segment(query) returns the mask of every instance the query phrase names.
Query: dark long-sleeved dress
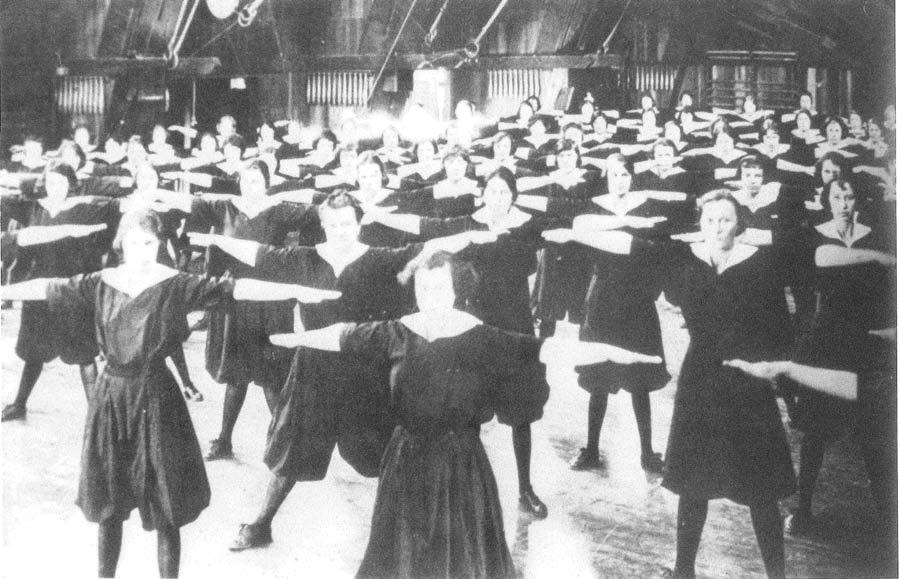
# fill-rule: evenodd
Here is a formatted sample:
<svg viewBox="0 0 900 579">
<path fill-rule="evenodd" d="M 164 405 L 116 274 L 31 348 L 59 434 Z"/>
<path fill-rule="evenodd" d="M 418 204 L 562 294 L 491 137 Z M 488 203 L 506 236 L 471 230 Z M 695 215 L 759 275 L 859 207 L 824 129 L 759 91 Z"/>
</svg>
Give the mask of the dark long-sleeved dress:
<svg viewBox="0 0 900 579">
<path fill-rule="evenodd" d="M 790 327 L 783 289 L 773 278 L 771 261 L 765 250 L 736 244 L 732 264 L 719 274 L 704 255 L 704 245 L 659 243 L 635 240 L 631 250 L 637 257 L 664 265 L 664 286 L 667 297 L 682 308 L 690 336 L 690 344 L 679 377 L 669 437 L 663 486 L 677 494 L 703 500 L 726 498 L 742 504 L 751 504 L 789 496 L 794 490 L 795 482 L 789 447 L 773 390 L 769 384 L 722 365 L 723 361 L 733 359 L 756 361 L 784 359 L 790 348 Z"/>
<path fill-rule="evenodd" d="M 109 229 L 81 238 L 68 238 L 49 243 L 18 248 L 11 276 L 12 282 L 40 278 L 67 277 L 99 270 L 102 263 L 102 255 L 109 250 L 111 234 L 119 218 L 118 204 L 114 200 L 101 199 L 84 202 L 69 202 L 53 216 L 40 201 L 15 200 L 11 199 L 4 202 L 3 209 L 18 221 L 28 226 L 87 225 L 106 223 Z M 46 363 L 58 357 L 68 364 L 89 365 L 97 354 L 96 342 L 90 331 L 92 326 L 90 318 L 78 320 L 71 318 L 65 324 L 59 325 L 44 302 L 27 302 L 23 305 L 16 353 L 22 360 Z M 83 332 L 74 328 L 85 328 Z"/>
<path fill-rule="evenodd" d="M 394 424 L 384 403 L 387 395 L 388 376 L 386 367 L 363 362 L 356 357 L 338 353 L 299 349 L 294 352 L 289 372 L 269 428 L 264 461 L 273 473 L 298 481 L 320 480 L 325 477 L 335 445 L 345 460 L 363 476 L 377 476 L 379 463 Z M 397 249 L 369 248 L 339 273 L 313 248 L 303 247 L 277 248 L 263 246 L 258 254 L 254 276 L 343 292 L 339 299 L 318 304 L 303 304 L 300 311 L 303 327 L 308 330 L 321 328 L 339 322 L 363 322 L 398 318 L 411 310 L 410 293 L 397 282 L 396 275 L 422 249 L 420 244 Z"/>
<path fill-rule="evenodd" d="M 290 359 L 283 350 L 271 345 L 268 335 L 293 331 L 292 302 L 234 303 L 210 313 L 206 345 L 206 370 L 216 382 L 237 384 L 253 382 L 262 385 L 280 387 L 283 383 Z M 276 204 L 250 216 L 240 208 L 239 201 L 209 201 L 194 199 L 189 220 L 190 229 L 203 231 L 213 226 L 217 233 L 240 239 L 275 245 L 283 245 L 289 232 L 308 226 L 315 212 L 305 205 L 289 203 Z M 252 268 L 212 246 L 207 253 L 207 274 L 217 276 L 227 271 L 237 278 L 253 277 Z"/>
<path fill-rule="evenodd" d="M 457 335 L 428 341 L 400 321 L 350 325 L 341 338 L 342 351 L 378 360 L 390 367 L 390 407 L 398 422 L 383 459 L 369 542 L 357 577 L 368 578 L 421 577 L 515 577 L 515 572 L 506 543 L 496 482 L 479 436 L 479 427 L 503 401 L 514 397 L 500 391 L 513 385 L 508 381 L 495 378 L 537 360 L 540 342 L 536 337 L 509 333 L 480 324 Z M 526 414 L 540 413 L 540 408 L 516 408 Z"/>
<path fill-rule="evenodd" d="M 171 276 L 132 296 L 105 282 L 102 272 L 76 276 L 66 282 L 52 284 L 48 291 L 48 309 L 62 320 L 77 312 L 85 312 L 93 318 L 97 342 L 107 362 L 88 400 L 77 503 L 90 522 L 127 519 L 132 509 L 139 508 L 145 530 L 159 528 L 162 524 L 179 527 L 192 522 L 209 503 L 210 490 L 200 449 L 183 396 L 164 362 L 189 334 L 186 318 L 187 311 L 225 304 L 230 300 L 234 282 L 229 279 L 206 278 L 174 271 Z"/>
<path fill-rule="evenodd" d="M 635 255 L 617 255 L 594 251 L 592 257 L 594 266 L 585 304 L 585 320 L 580 331 L 580 340 L 607 343 L 615 346 L 649 355 L 664 356 L 659 322 L 655 302 L 662 291 L 660 267 Z M 608 392 L 615 393 L 622 389 L 632 392 L 659 390 L 668 382 L 670 377 L 664 365 L 624 365 L 604 363 L 596 365 L 577 367 L 579 385 L 590 393 Z M 635 204 L 625 215 L 642 217 L 665 216 L 679 212 L 679 203 L 641 199 L 639 192 L 635 194 Z M 623 229 L 634 235 L 644 237 L 657 237 L 664 235 L 670 225 L 668 221 L 658 224 L 652 229 Z M 599 205 L 595 211 L 601 215 L 615 215 L 612 211 Z"/>
<path fill-rule="evenodd" d="M 883 340 L 868 334 L 869 330 L 896 327 L 895 301 L 896 297 L 895 283 L 891 272 L 887 267 L 873 263 L 850 266 L 817 268 L 815 279 L 817 306 L 810 331 L 799 344 L 796 361 L 807 365 L 848 371 L 862 374 L 883 365 L 885 345 Z M 857 413 L 857 404 L 804 389 L 799 394 L 795 424 L 801 431 L 830 440 L 837 439 L 853 427 Z M 877 231 L 857 222 L 854 226 L 854 238 L 849 248 L 884 250 Z M 847 247 L 837 234 L 833 220 L 815 227 L 811 251 L 824 245 Z"/>
</svg>

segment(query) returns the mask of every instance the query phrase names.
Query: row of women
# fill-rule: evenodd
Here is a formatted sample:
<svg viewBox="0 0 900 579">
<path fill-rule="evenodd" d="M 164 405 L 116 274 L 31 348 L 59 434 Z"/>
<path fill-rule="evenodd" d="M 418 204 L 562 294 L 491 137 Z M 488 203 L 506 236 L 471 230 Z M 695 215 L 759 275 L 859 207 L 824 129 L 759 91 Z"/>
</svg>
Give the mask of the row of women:
<svg viewBox="0 0 900 579">
<path fill-rule="evenodd" d="M 274 516 L 296 482 L 323 480 L 335 447 L 360 474 L 381 477 L 360 577 L 513 576 L 495 482 L 478 435 L 479 425 L 495 417 L 512 428 L 522 511 L 543 518 L 548 510 L 530 485 L 531 429 L 548 397 L 545 360 L 576 365 L 579 385 L 589 392 L 587 443 L 571 466 L 578 470 L 606 468 L 598 443 L 609 394 L 626 389 L 632 398 L 641 444 L 640 464 L 679 496 L 675 576 L 691 576 L 710 498 L 748 504 L 767 573 L 776 578 L 786 572 L 779 501 L 798 490 L 773 381 L 803 433 L 798 505 L 785 527 L 799 533 L 813 525 L 812 496 L 826 446 L 846 431 L 858 431 L 875 501 L 890 530 L 896 510 L 894 319 L 894 121 L 818 115 L 804 94 L 798 110 L 776 116 L 746 97 L 739 111 L 698 111 L 686 94 L 677 109 L 664 116 L 647 95 L 638 110 L 606 112 L 588 100 L 575 115 L 543 111 L 536 97 L 522 103 L 516 115 L 491 122 L 462 100 L 442 140 L 409 143 L 391 126 L 373 143 L 353 120 L 306 143 L 299 122 L 265 123 L 250 148 L 228 116 L 187 155 L 178 150 L 164 126 L 155 126 L 148 147 L 135 135 L 124 144 L 113 134 L 99 153 L 82 127 L 46 160 L 38 139 L 28 139 L 3 175 L 4 264 L 11 264 L 4 299 L 25 299 L 16 353 L 26 362 L 17 399 L 3 410 L 3 420 L 21 419 L 43 364 L 57 357 L 80 366 L 89 403 L 77 502 L 89 520 L 100 523 L 100 575 L 114 575 L 125 517 L 137 506 L 145 528 L 159 531 L 161 576 L 177 575 L 181 526 L 194 520 L 211 500 L 203 460 L 182 394 L 164 362 L 172 357 L 188 398 L 195 398 L 181 350 L 188 309 L 209 310 L 205 369 L 226 388 L 221 432 L 206 454 L 207 461 L 233 457 L 231 434 L 251 381 L 262 388 L 272 413 L 264 459 L 272 474 L 257 518 L 240 528 L 233 551 L 268 545 Z M 680 371 L 666 459 L 652 449 L 650 393 L 668 383 L 656 303 L 682 313 L 691 343 Z M 580 325 L 577 343 L 553 337 L 558 320 Z M 183 272 L 200 252 L 203 276 Z M 98 378 L 93 364 L 99 353 L 106 365 Z"/>
</svg>

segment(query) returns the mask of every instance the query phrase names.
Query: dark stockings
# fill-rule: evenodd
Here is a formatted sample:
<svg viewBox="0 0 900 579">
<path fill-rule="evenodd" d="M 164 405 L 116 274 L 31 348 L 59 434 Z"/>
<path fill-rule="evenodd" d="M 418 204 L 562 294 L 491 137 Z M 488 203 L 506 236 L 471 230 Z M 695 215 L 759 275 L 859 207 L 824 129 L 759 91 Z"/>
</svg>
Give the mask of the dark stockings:
<svg viewBox="0 0 900 579">
<path fill-rule="evenodd" d="M 122 539 L 122 522 L 117 520 L 107 520 L 99 523 L 98 544 L 98 549 L 99 563 L 98 576 L 102 578 L 109 578 L 114 577 L 121 549 Z"/>
<path fill-rule="evenodd" d="M 294 486 L 296 481 L 282 476 L 273 475 L 267 487 L 263 506 L 257 518 L 252 524 L 270 527 L 273 519 L 278 510 Z"/>
<path fill-rule="evenodd" d="M 678 504 L 676 561 L 674 575 L 679 578 L 691 578 L 695 576 L 695 561 L 708 511 L 708 500 L 694 499 L 682 496 Z M 785 573 L 784 550 L 781 519 L 777 503 L 774 499 L 750 507 L 752 523 L 768 578 L 783 578 Z"/>
<path fill-rule="evenodd" d="M 183 346 L 180 345 L 174 349 L 170 356 L 171 359 L 175 366 L 181 382 L 184 388 L 189 391 L 196 392 L 189 374 L 189 372 L 184 353 Z"/>
<path fill-rule="evenodd" d="M 269 410 L 273 415 L 279 401 L 280 396 L 280 392 L 277 388 L 266 385 L 262 386 L 262 387 L 266 402 Z"/>
<path fill-rule="evenodd" d="M 223 409 L 223 414 L 221 430 L 218 439 L 221 444 L 230 445 L 233 432 L 237 419 L 242 408 L 247 395 L 248 383 L 239 384 L 227 383 Z"/>
<path fill-rule="evenodd" d="M 43 364 L 41 361 L 32 360 L 25 362 L 17 394 L 13 404 L 24 408 L 42 372 Z M 97 377 L 97 370 L 95 362 L 79 366 L 85 397 L 89 396 Z"/>
<path fill-rule="evenodd" d="M 532 442 L 530 423 L 513 427 L 512 432 L 513 445 L 516 462 L 520 494 L 531 489 L 530 470 L 530 466 Z"/>
<path fill-rule="evenodd" d="M 653 455 L 652 440 L 651 408 L 648 392 L 631 393 L 633 408 L 636 420 L 641 447 L 642 456 L 648 456 Z M 591 394 L 589 404 L 587 446 L 588 451 L 598 451 L 600 434 L 608 404 L 608 393 L 603 392 Z"/>
<path fill-rule="evenodd" d="M 98 372 L 95 362 L 90 362 L 92 363 L 79 366 L 80 375 L 82 382 L 86 398 L 89 398 L 98 377 Z"/>
<path fill-rule="evenodd" d="M 823 462 L 826 444 L 820 436 L 805 433 L 801 444 L 800 459 L 800 468 L 798 480 L 798 512 L 805 514 L 811 514 L 812 500 L 817 478 Z"/>
<path fill-rule="evenodd" d="M 180 537 L 180 530 L 176 527 L 165 526 L 159 528 L 157 532 L 158 538 L 158 564 L 160 577 L 165 579 L 170 578 L 177 578 L 179 573 L 181 544 Z"/>
</svg>

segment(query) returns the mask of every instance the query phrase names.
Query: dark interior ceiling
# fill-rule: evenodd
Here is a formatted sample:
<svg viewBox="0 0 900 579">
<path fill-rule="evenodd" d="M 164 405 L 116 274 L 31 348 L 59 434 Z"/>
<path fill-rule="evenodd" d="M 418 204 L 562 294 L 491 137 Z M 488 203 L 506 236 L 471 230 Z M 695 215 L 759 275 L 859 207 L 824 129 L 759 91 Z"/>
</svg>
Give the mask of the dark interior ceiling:
<svg viewBox="0 0 900 579">
<path fill-rule="evenodd" d="M 624 18 L 608 48 L 613 53 L 633 58 L 635 26 L 662 25 L 670 38 L 663 59 L 680 60 L 686 52 L 699 58 L 705 50 L 768 50 L 797 52 L 801 61 L 820 66 L 862 67 L 877 66 L 894 59 L 894 2 L 882 0 L 509 0 L 482 44 L 482 54 L 580 54 L 598 52 L 622 13 Z M 289 70 L 305 56 L 358 54 L 378 58 L 385 54 L 411 4 L 416 4 L 398 45 L 398 54 L 439 52 L 461 48 L 486 23 L 498 2 L 493 0 L 449 0 L 430 46 L 425 37 L 446 0 L 374 0 L 367 2 L 315 0 L 264 0 L 255 21 L 246 29 L 235 24 L 235 19 L 216 20 L 202 4 L 197 11 L 180 52 L 181 56 L 216 56 L 222 61 L 221 74 L 243 74 Z M 63 60 L 141 55 L 162 56 L 174 28 L 181 0 L 1 0 L 0 27 L 3 66 L 54 64 L 58 51 Z M 331 12 L 350 5 L 362 5 L 368 8 L 351 31 L 339 27 L 354 24 L 353 19 Z"/>
</svg>

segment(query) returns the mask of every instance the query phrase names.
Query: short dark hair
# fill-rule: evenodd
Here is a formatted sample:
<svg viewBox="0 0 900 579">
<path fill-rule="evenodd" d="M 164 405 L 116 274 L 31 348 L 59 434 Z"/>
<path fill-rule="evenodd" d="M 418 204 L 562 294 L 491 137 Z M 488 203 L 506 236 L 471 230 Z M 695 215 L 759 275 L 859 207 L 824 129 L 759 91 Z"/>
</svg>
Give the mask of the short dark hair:
<svg viewBox="0 0 900 579">
<path fill-rule="evenodd" d="M 350 195 L 348 189 L 344 188 L 339 188 L 333 192 L 318 205 L 318 212 L 321 217 L 322 211 L 337 210 L 349 207 L 353 209 L 358 223 L 363 218 L 363 211 L 358 201 L 354 196 Z"/>
<path fill-rule="evenodd" d="M 501 180 L 506 184 L 512 195 L 512 199 L 513 203 L 517 199 L 518 193 L 516 181 L 514 174 L 506 167 L 500 167 L 485 177 L 485 186 L 492 180 L 496 178 Z"/>
<path fill-rule="evenodd" d="M 837 187 L 841 190 L 853 192 L 856 195 L 855 189 L 851 183 L 843 178 L 838 178 L 831 182 L 826 189 L 824 189 L 821 195 L 820 200 L 823 210 L 827 213 L 831 213 L 830 198 L 830 191 Z"/>
<path fill-rule="evenodd" d="M 738 176 L 741 176 L 743 170 L 749 168 L 756 169 L 760 169 L 764 170 L 764 166 L 760 159 L 757 155 L 750 154 L 745 156 L 740 160 L 739 165 L 739 169 Z"/>
<path fill-rule="evenodd" d="M 267 164 L 257 159 L 247 164 L 239 173 L 238 182 L 243 176 L 243 175 L 249 172 L 256 171 L 263 175 L 266 188 L 268 189 L 270 180 L 269 168 Z"/>
<path fill-rule="evenodd" d="M 711 203 L 719 201 L 728 201 L 734 208 L 737 219 L 737 224 L 736 235 L 739 235 L 745 231 L 747 227 L 747 217 L 741 205 L 734 197 L 731 191 L 724 189 L 716 189 L 708 192 L 697 199 L 697 212 L 698 218 L 701 217 L 705 206 Z"/>
<path fill-rule="evenodd" d="M 817 183 L 822 183 L 822 172 L 824 163 L 828 161 L 837 166 L 840 170 L 841 177 L 847 176 L 847 169 L 844 157 L 835 151 L 830 151 L 825 154 L 816 162 L 813 176 Z"/>
<path fill-rule="evenodd" d="M 78 183 L 77 177 L 74 169 L 67 164 L 55 160 L 54 162 L 46 166 L 45 175 L 51 173 L 59 174 L 67 179 L 70 191 L 70 193 L 77 187 Z"/>
<path fill-rule="evenodd" d="M 335 134 L 330 130 L 325 130 L 313 141 L 313 148 L 317 148 L 320 141 L 325 140 L 331 141 L 333 148 L 337 148 L 338 140 Z"/>
<path fill-rule="evenodd" d="M 134 228 L 138 228 L 151 234 L 161 240 L 162 232 L 162 226 L 160 217 L 156 212 L 150 209 L 139 209 L 125 213 L 121 218 L 112 245 L 112 250 L 122 258 L 122 247 L 123 239 L 126 233 Z"/>
<path fill-rule="evenodd" d="M 835 123 L 840 127 L 841 131 L 841 139 L 846 138 L 848 134 L 848 129 L 841 118 L 835 115 L 832 115 L 825 119 L 822 125 L 822 134 L 825 135 L 828 125 Z"/>
<path fill-rule="evenodd" d="M 415 274 L 420 270 L 428 271 L 445 267 L 449 267 L 456 300 L 455 306 L 461 308 L 465 306 L 466 302 L 474 298 L 478 290 L 480 279 L 478 274 L 471 263 L 457 259 L 453 254 L 445 251 L 438 251 L 433 253 L 423 254 L 407 263 L 406 267 L 398 274 L 397 279 L 401 284 L 406 285 L 414 281 Z"/>
</svg>

